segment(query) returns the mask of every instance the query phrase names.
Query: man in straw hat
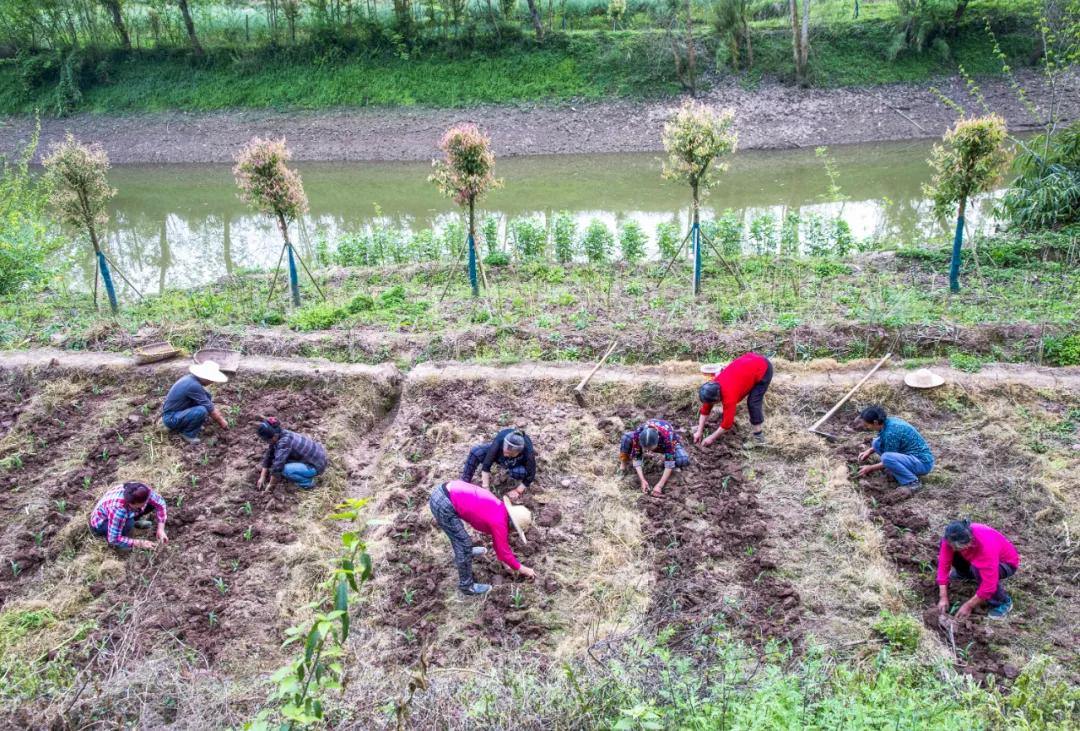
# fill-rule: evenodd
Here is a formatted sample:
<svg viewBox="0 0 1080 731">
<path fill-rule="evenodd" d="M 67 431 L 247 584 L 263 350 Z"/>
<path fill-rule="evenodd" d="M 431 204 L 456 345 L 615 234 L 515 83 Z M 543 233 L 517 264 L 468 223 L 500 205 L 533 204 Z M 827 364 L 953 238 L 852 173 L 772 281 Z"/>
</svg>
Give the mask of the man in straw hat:
<svg viewBox="0 0 1080 731">
<path fill-rule="evenodd" d="M 903 499 L 912 495 L 921 487 L 919 478 L 929 473 L 934 465 L 934 458 L 926 442 L 917 430 L 901 418 L 887 415 L 883 406 L 875 405 L 863 410 L 853 424 L 858 429 L 878 431 L 878 435 L 867 449 L 859 454 L 859 462 L 866 462 L 874 453 L 880 455 L 880 462 L 863 466 L 856 475 L 861 478 L 885 469 L 901 485 L 894 499 Z"/>
<path fill-rule="evenodd" d="M 208 415 L 224 430 L 228 429 L 228 422 L 214 404 L 206 386 L 212 383 L 225 383 L 228 379 L 215 362 L 207 361 L 189 366 L 189 373 L 178 380 L 170 389 L 165 399 L 162 409 L 162 421 L 170 431 L 177 432 L 188 444 L 199 444 L 199 434 Z"/>
<path fill-rule="evenodd" d="M 763 399 L 773 377 L 773 366 L 767 358 L 753 352 L 749 352 L 732 361 L 711 380 L 700 387 L 699 398 L 702 403 L 699 413 L 699 423 L 693 437 L 694 443 L 709 447 L 719 436 L 733 429 L 737 404 L 746 398 L 751 425 L 753 444 L 764 444 L 763 426 L 764 422 Z M 718 429 L 708 437 L 704 437 L 704 427 L 716 402 L 722 403 L 722 417 Z"/>
<path fill-rule="evenodd" d="M 664 488 L 674 470 L 688 466 L 690 462 L 688 455 L 672 425 L 667 420 L 651 419 L 638 426 L 635 430 L 624 433 L 620 445 L 620 469 L 625 472 L 627 463 L 632 463 L 640 482 L 642 491 L 657 497 L 661 496 Z M 644 457 L 646 453 L 663 453 L 664 465 L 663 474 L 655 486 L 651 487 L 643 472 Z"/>
<path fill-rule="evenodd" d="M 507 492 L 506 496 L 514 500 L 519 498 L 535 479 L 536 469 L 535 451 L 531 440 L 522 429 L 508 429 L 498 432 L 491 442 L 473 447 L 468 454 L 461 477 L 463 481 L 471 483 L 478 467 L 481 469 L 481 484 L 484 489 L 490 489 L 492 467 L 496 464 L 502 465 L 510 479 L 519 483 L 516 487 Z"/>
<path fill-rule="evenodd" d="M 508 544 L 511 525 L 516 530 L 523 545 L 527 543 L 525 533 L 531 524 L 531 512 L 523 506 L 512 504 L 506 496 L 501 500 L 487 489 L 459 480 L 439 484 L 431 494 L 429 505 L 438 525 L 447 535 L 451 543 L 459 576 L 459 590 L 466 595 L 483 595 L 492 589 L 491 585 L 473 582 L 472 559 L 487 552 L 485 547 L 473 545 L 470 537 L 464 526 L 466 523 L 478 532 L 490 535 L 497 558 L 511 569 L 530 579 L 536 578 L 535 571 L 519 562 Z"/>
</svg>

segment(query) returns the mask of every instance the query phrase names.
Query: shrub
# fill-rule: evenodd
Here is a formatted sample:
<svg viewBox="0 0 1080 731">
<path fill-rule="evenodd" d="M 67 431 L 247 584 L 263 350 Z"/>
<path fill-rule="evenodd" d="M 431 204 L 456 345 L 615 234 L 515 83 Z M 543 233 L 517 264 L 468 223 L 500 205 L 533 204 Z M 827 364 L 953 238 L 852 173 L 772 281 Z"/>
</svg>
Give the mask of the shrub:
<svg viewBox="0 0 1080 731">
<path fill-rule="evenodd" d="M 800 242 L 799 238 L 800 218 L 798 212 L 789 212 L 784 218 L 781 224 L 780 241 L 780 254 L 787 257 L 798 257 L 800 250 Z"/>
<path fill-rule="evenodd" d="M 488 254 L 483 260 L 485 265 L 491 267 L 504 267 L 509 265 L 510 261 L 510 256 L 505 252 L 499 251 L 495 251 Z"/>
<path fill-rule="evenodd" d="M 620 231 L 620 246 L 623 260 L 629 264 L 635 264 L 644 259 L 646 238 L 638 222 L 631 220 L 624 223 Z"/>
<path fill-rule="evenodd" d="M 499 218 L 495 215 L 487 215 L 483 220 L 481 227 L 481 234 L 486 250 L 489 255 L 500 250 L 499 233 Z"/>
<path fill-rule="evenodd" d="M 534 217 L 517 218 L 510 222 L 509 227 L 514 249 L 518 257 L 524 260 L 540 259 L 543 255 L 546 245 L 547 233 L 542 222 Z"/>
<path fill-rule="evenodd" d="M 754 218 L 749 229 L 749 239 L 751 244 L 752 252 L 757 255 L 768 255 L 776 253 L 778 241 L 777 232 L 777 222 L 775 216 L 770 213 L 765 213 Z"/>
<path fill-rule="evenodd" d="M 296 310 L 291 314 L 288 321 L 293 329 L 301 331 L 310 331 L 328 329 L 340 321 L 346 318 L 347 314 L 344 308 L 327 302 L 319 302 Z"/>
<path fill-rule="evenodd" d="M 572 215 L 565 210 L 556 215 L 553 225 L 553 240 L 556 260 L 562 264 L 567 264 L 573 261 L 576 251 L 577 225 Z"/>
<path fill-rule="evenodd" d="M 661 258 L 666 262 L 671 259 L 676 255 L 681 239 L 681 228 L 678 223 L 673 221 L 658 224 L 656 231 L 657 241 L 657 248 Z"/>
<path fill-rule="evenodd" d="M 380 293 L 379 298 L 380 306 L 384 308 L 391 308 L 398 307 L 405 304 L 407 298 L 405 288 L 401 285 L 396 285 Z"/>
<path fill-rule="evenodd" d="M 1043 339 L 1043 350 L 1045 360 L 1054 365 L 1061 366 L 1073 366 L 1080 365 L 1080 333 L 1074 333 L 1062 336 L 1048 336 Z"/>
<path fill-rule="evenodd" d="M 732 209 L 726 209 L 720 217 L 712 222 L 712 227 L 708 230 L 707 235 L 717 248 L 726 256 L 740 256 L 743 252 L 743 225 L 737 214 Z"/>
<path fill-rule="evenodd" d="M 1057 227 L 1080 221 L 1080 121 L 1048 138 L 1044 134 L 1026 142 L 1016 160 L 1014 168 L 1018 175 L 1001 202 L 1001 211 L 1015 226 L 1027 230 Z"/>
<path fill-rule="evenodd" d="M 614 247 L 614 236 L 605 224 L 598 219 L 592 219 L 589 224 L 582 239 L 582 245 L 588 261 L 593 264 L 602 263 L 608 260 Z"/>
<path fill-rule="evenodd" d="M 369 293 L 359 293 L 350 300 L 347 306 L 348 313 L 356 314 L 374 309 L 375 305 L 375 300 Z"/>
</svg>

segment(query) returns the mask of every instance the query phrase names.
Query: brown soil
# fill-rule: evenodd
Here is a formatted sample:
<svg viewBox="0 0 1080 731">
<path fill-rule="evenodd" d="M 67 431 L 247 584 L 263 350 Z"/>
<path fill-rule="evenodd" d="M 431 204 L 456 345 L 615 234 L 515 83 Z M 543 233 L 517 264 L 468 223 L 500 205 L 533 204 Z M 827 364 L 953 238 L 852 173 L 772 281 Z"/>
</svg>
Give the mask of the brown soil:
<svg viewBox="0 0 1080 731">
<path fill-rule="evenodd" d="M 440 131 L 458 122 L 474 120 L 491 135 L 497 156 L 658 151 L 662 124 L 679 99 L 653 101 L 628 100 L 544 105 L 491 106 L 460 110 L 416 109 L 345 109 L 314 112 L 280 112 L 252 110 L 199 113 L 174 112 L 128 116 L 82 114 L 65 119 L 43 119 L 39 155 L 68 131 L 83 139 L 103 143 L 114 163 L 168 163 L 231 162 L 236 151 L 253 136 L 286 136 L 297 160 L 427 160 L 436 155 Z M 721 81 L 701 98 L 707 103 L 735 109 L 742 149 L 775 149 L 940 136 L 957 116 L 929 90 L 932 85 L 967 107 L 980 108 L 960 79 L 943 79 L 932 84 L 900 84 L 878 87 L 804 90 L 770 82 L 748 91 L 736 81 Z M 980 79 L 980 86 L 990 107 L 1004 115 L 1013 131 L 1035 124 L 1004 78 Z M 33 130 L 34 120 L 19 116 L 0 120 L 7 128 L 0 138 L 0 154 L 12 155 Z M 1080 117 L 1076 76 L 1063 79 L 1057 102 L 1057 111 L 1065 120 Z M 1045 105 L 1050 99 L 1040 73 L 1022 69 L 1017 76 L 1036 103 Z"/>
</svg>

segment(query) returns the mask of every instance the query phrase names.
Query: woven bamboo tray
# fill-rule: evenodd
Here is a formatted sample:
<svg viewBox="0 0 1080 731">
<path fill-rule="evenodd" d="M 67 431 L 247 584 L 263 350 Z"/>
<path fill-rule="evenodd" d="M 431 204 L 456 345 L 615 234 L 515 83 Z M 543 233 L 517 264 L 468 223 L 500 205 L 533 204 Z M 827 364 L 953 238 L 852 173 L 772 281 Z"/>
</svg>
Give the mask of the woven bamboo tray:
<svg viewBox="0 0 1080 731">
<path fill-rule="evenodd" d="M 229 374 L 235 374 L 239 368 L 241 352 L 232 350 L 211 348 L 205 348 L 196 352 L 194 356 L 194 363 L 200 364 L 209 361 L 214 361 L 222 372 Z"/>
<path fill-rule="evenodd" d="M 167 360 L 175 357 L 180 354 L 180 350 L 174 347 L 169 342 L 155 342 L 135 349 L 134 354 L 134 359 L 137 364 L 142 365 Z"/>
</svg>

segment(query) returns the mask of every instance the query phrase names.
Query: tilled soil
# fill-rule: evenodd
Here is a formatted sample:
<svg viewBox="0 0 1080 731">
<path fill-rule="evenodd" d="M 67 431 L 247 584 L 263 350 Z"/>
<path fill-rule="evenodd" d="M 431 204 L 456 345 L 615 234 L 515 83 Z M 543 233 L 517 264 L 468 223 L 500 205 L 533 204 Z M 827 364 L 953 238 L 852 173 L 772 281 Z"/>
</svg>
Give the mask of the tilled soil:
<svg viewBox="0 0 1080 731">
<path fill-rule="evenodd" d="M 40 156 L 69 130 L 81 139 L 103 143 L 113 163 L 171 163 L 228 162 L 252 136 L 285 136 L 297 160 L 427 160 L 435 156 L 441 131 L 458 122 L 474 121 L 490 134 L 497 156 L 659 151 L 662 127 L 679 98 L 476 107 L 465 109 L 340 109 L 309 112 L 242 110 L 201 113 L 174 112 L 123 116 L 82 114 L 62 119 L 42 119 Z M 749 91 L 735 79 L 719 81 L 700 98 L 708 103 L 735 110 L 740 149 L 776 149 L 941 136 L 957 117 L 931 90 L 932 86 L 971 110 L 980 108 L 959 77 L 928 83 L 830 89 L 802 89 L 768 81 Z M 1005 116 L 1011 129 L 1023 129 L 1036 123 L 1004 78 L 985 78 L 978 83 L 990 107 Z M 33 118 L 0 118 L 0 155 L 15 153 L 34 128 Z M 1080 117 L 1079 79 L 1073 74 L 1060 80 L 1055 109 L 1064 121 Z M 1051 94 L 1038 70 L 1022 69 L 1016 75 L 1036 104 L 1049 105 Z"/>
</svg>

